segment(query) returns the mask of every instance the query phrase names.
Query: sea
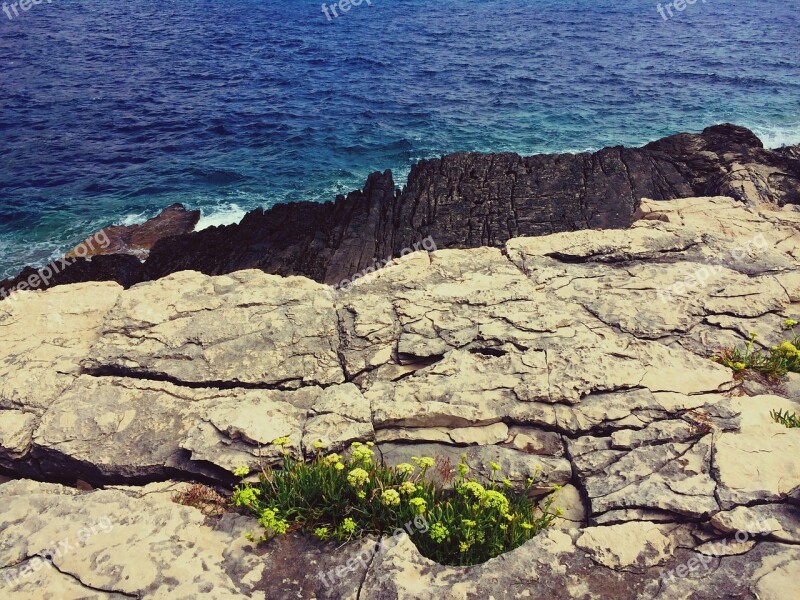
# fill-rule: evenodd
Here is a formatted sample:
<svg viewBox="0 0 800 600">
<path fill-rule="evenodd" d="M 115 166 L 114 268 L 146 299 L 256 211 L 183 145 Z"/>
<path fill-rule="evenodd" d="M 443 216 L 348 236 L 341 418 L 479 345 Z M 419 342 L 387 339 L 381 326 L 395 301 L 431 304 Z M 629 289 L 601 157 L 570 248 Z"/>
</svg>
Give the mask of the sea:
<svg viewBox="0 0 800 600">
<path fill-rule="evenodd" d="M 610 145 L 636 146 L 676 132 L 697 132 L 714 123 L 731 122 L 752 128 L 769 148 L 800 142 L 800 1 L 792 0 L 682 0 L 340 0 L 44 0 L 36 4 L 5 0 L 0 11 L 0 279 L 28 264 L 43 265 L 105 225 L 140 223 L 174 202 L 202 210 L 201 228 L 238 221 L 247 210 L 301 200 L 324 202 L 361 187 L 370 171 L 391 169 L 401 187 L 415 161 L 457 151 L 539 153 L 592 151 Z"/>
</svg>

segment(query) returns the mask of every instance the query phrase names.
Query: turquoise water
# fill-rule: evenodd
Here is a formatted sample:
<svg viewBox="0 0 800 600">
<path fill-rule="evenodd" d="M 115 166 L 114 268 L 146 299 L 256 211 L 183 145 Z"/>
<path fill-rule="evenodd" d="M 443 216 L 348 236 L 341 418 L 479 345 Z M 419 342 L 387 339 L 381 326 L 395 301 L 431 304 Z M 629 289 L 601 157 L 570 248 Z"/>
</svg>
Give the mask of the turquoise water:
<svg viewBox="0 0 800 600">
<path fill-rule="evenodd" d="M 771 147 L 800 141 L 800 2 L 709 0 L 691 5 L 665 22 L 653 2 L 628 0 L 483 0 L 372 0 L 328 21 L 319 2 L 254 0 L 162 2 L 148 1 L 53 0 L 10 19 L 0 12 L 0 277 L 28 264 L 43 263 L 105 224 L 139 222 L 175 201 L 204 210 L 203 226 L 237 220 L 245 210 L 295 200 L 326 201 L 361 185 L 370 171 L 392 168 L 400 185 L 416 160 L 455 151 L 576 152 L 617 144 L 638 145 L 678 131 L 698 131 L 711 124 L 728 121 L 752 128 Z"/>
</svg>

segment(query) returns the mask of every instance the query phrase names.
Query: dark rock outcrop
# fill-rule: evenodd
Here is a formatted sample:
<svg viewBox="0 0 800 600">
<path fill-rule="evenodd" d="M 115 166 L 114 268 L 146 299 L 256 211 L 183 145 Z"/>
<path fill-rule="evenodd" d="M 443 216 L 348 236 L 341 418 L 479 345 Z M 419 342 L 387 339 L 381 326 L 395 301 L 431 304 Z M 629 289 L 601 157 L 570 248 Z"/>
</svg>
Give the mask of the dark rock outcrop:
<svg viewBox="0 0 800 600">
<path fill-rule="evenodd" d="M 167 237 L 184 234 L 192 232 L 199 221 L 201 214 L 200 210 L 187 210 L 182 204 L 176 203 L 166 208 L 158 215 L 141 224 L 125 226 L 110 226 L 93 235 L 66 255 L 69 257 L 75 257 L 117 254 L 131 254 L 143 260 L 147 257 L 151 248 L 160 240 Z M 96 243 L 98 237 L 102 237 L 102 244 Z"/>
<path fill-rule="evenodd" d="M 322 282 L 335 284 L 383 259 L 393 257 L 430 236 L 439 248 L 500 246 L 510 238 L 593 228 L 620 228 L 630 225 L 642 197 L 665 200 L 695 196 L 727 195 L 749 204 L 800 204 L 800 161 L 792 150 L 768 151 L 750 130 L 732 125 L 717 125 L 697 134 L 677 134 L 636 149 L 613 147 L 593 153 L 522 156 L 511 153 L 491 154 L 459 153 L 422 161 L 413 167 L 405 189 L 397 191 L 390 171 L 371 174 L 362 190 L 338 197 L 334 203 L 296 203 L 250 212 L 240 223 L 158 240 L 143 266 L 124 258 L 98 265 L 75 263 L 50 284 L 90 280 L 114 280 L 126 286 L 190 268 L 207 274 L 222 274 L 252 267 L 280 275 L 303 275 Z"/>
</svg>

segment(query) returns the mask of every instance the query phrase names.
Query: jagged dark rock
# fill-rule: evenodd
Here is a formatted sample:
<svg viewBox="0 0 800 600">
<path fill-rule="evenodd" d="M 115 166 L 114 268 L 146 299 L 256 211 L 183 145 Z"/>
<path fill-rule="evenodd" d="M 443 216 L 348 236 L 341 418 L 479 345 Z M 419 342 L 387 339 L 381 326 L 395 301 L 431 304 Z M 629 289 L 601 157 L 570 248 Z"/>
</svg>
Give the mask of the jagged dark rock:
<svg viewBox="0 0 800 600">
<path fill-rule="evenodd" d="M 168 207 L 156 216 L 141 224 L 124 226 L 109 226 L 89 238 L 70 252 L 67 257 L 78 256 L 91 256 L 113 254 L 129 254 L 145 259 L 156 242 L 166 237 L 185 234 L 193 231 L 201 216 L 201 210 L 188 210 L 179 202 Z"/>
<path fill-rule="evenodd" d="M 390 171 L 370 175 L 363 190 L 337 197 L 335 203 L 300 202 L 251 211 L 240 223 L 161 239 L 154 245 L 144 265 L 119 257 L 96 264 L 75 263 L 53 280 L 50 285 L 89 280 L 112 280 L 127 286 L 183 270 L 195 270 L 207 274 L 224 274 L 251 267 L 278 275 L 303 275 L 320 282 L 335 284 L 381 260 L 397 255 L 430 235 L 438 248 L 500 247 L 510 238 L 595 228 L 622 228 L 631 224 L 642 197 L 664 200 L 689 197 L 725 195 L 750 204 L 800 204 L 800 165 L 796 149 L 767 150 L 751 130 L 729 124 L 709 127 L 700 134 L 677 134 L 636 149 L 613 147 L 594 153 L 521 156 L 511 153 L 489 154 L 459 153 L 420 162 L 412 168 L 406 187 L 398 192 Z M 0 290 L 13 287 L 15 281 L 0 283 Z"/>
</svg>

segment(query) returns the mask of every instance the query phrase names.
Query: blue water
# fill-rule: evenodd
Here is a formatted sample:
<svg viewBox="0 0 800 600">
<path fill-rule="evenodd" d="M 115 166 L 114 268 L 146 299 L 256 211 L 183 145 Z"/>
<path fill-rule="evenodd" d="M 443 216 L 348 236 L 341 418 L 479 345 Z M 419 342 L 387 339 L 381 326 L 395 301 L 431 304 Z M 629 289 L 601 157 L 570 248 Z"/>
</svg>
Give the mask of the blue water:
<svg viewBox="0 0 800 600">
<path fill-rule="evenodd" d="M 458 150 L 540 152 L 591 150 L 614 144 L 637 145 L 679 131 L 695 131 L 725 120 L 753 128 L 769 146 L 800 142 L 800 1 L 791 0 L 700 0 L 665 22 L 651 0 L 371 0 L 328 22 L 318 0 L 81 0 L 37 4 L 11 21 L 0 11 L 0 277 L 26 264 L 44 262 L 105 224 L 138 222 L 176 201 L 204 211 L 203 225 L 237 219 L 244 210 L 295 200 L 325 201 L 360 186 L 370 171 L 392 168 L 401 184 L 415 160 Z"/>
</svg>

